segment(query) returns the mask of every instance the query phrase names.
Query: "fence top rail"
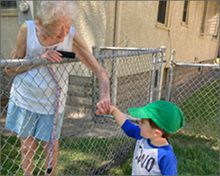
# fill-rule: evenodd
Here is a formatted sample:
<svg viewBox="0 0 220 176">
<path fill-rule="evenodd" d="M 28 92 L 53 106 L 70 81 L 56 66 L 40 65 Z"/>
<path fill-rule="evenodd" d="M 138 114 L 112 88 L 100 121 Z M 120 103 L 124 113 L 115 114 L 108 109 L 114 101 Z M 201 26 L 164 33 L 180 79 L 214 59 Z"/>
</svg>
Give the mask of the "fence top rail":
<svg viewBox="0 0 220 176">
<path fill-rule="evenodd" d="M 128 52 L 119 53 L 115 52 L 111 53 L 101 53 L 98 55 L 96 55 L 96 58 L 99 60 L 116 59 L 114 58 L 124 58 L 128 57 L 141 56 L 153 54 L 157 54 L 159 52 L 150 52 L 142 51 L 140 52 L 134 52 L 126 53 Z"/>
<path fill-rule="evenodd" d="M 8 66 L 13 66 L 30 65 L 38 65 L 55 64 L 68 63 L 72 62 L 76 62 L 79 61 L 75 58 L 73 59 L 65 58 L 64 57 L 62 61 L 58 63 L 54 63 L 47 60 L 47 59 L 32 58 L 30 59 L 1 59 L 0 62 L 0 68 Z"/>
<path fill-rule="evenodd" d="M 173 64 L 175 64 L 175 66 L 179 66 L 192 67 L 208 67 L 220 69 L 220 64 L 209 64 L 195 63 L 188 63 L 178 62 Z"/>
<path fill-rule="evenodd" d="M 149 49 L 151 48 L 132 48 L 110 47 L 102 47 L 98 49 L 100 49 L 100 52 L 96 54 L 96 58 L 99 60 L 113 59 L 114 58 L 121 57 L 119 58 L 125 57 L 129 57 L 145 55 L 156 54 L 154 55 L 161 54 L 164 52 L 165 52 L 165 48 Z M 106 52 L 105 54 L 105 51 L 109 51 L 111 52 Z"/>
<path fill-rule="evenodd" d="M 160 52 L 161 52 L 165 51 L 165 47 L 157 48 L 143 48 L 127 47 L 99 47 L 100 50 L 111 50 L 115 51 L 113 50 L 122 51 L 143 51 L 151 53 Z"/>
</svg>

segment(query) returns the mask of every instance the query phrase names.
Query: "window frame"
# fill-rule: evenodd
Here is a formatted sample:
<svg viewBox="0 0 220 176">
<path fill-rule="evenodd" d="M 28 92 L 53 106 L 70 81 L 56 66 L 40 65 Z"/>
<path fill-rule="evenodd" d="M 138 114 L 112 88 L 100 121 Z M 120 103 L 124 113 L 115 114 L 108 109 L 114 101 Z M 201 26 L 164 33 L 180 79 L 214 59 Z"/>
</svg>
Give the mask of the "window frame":
<svg viewBox="0 0 220 176">
<path fill-rule="evenodd" d="M 16 5 L 15 6 L 11 6 L 4 8 L 3 9 L 1 4 L 1 6 L 0 13 L 1 17 L 14 17 L 18 16 L 17 13 L 17 1 L 16 0 L 14 1 Z M 2 0 L 1 2 L 3 2 Z"/>
<path fill-rule="evenodd" d="M 207 1 L 204 2 L 203 14 L 200 28 L 200 36 L 212 36 L 212 38 L 218 38 L 219 34 L 220 17 L 220 13 L 218 13 L 217 20 L 216 19 L 217 25 L 216 23 L 215 31 L 213 33 L 209 33 L 209 27 L 211 26 L 207 25 L 208 16 L 209 8 L 208 10 L 209 4 L 209 2 Z"/>
<path fill-rule="evenodd" d="M 182 24 L 183 24 L 187 26 L 189 21 L 189 13 L 190 1 L 188 0 L 184 0 L 183 5 L 182 18 L 182 22 L 181 20 Z M 185 8 L 185 3 L 187 2 L 186 11 Z M 184 14 L 185 16 L 185 22 L 184 19 Z"/>
<path fill-rule="evenodd" d="M 168 4 L 167 0 L 159 0 L 158 6 L 157 17 L 157 22 L 165 25 L 167 22 L 166 18 L 167 16 L 167 2 Z M 162 8 L 165 7 L 165 9 L 159 9 Z M 166 4 L 161 4 L 164 3 Z M 163 13 L 165 14 L 162 14 Z"/>
<path fill-rule="evenodd" d="M 161 29 L 168 30 L 169 32 L 170 28 L 170 20 L 169 22 L 170 18 L 170 5 L 171 5 L 169 0 L 166 0 L 167 4 L 166 2 L 166 8 L 165 19 L 165 23 L 162 23 L 158 21 L 159 9 L 159 3 L 161 2 L 157 1 L 159 2 L 158 5 L 156 24 L 156 27 Z M 163 1 L 165 0 L 161 0 L 159 1 Z"/>
<path fill-rule="evenodd" d="M 220 29 L 219 31 L 220 23 L 220 14 L 218 14 L 217 18 L 217 22 L 214 34 L 212 34 L 213 38 L 218 38 L 219 34 Z"/>
<path fill-rule="evenodd" d="M 206 22 L 207 14 L 208 2 L 206 1 L 204 1 L 204 5 L 202 19 L 200 30 L 200 35 L 203 35 L 201 36 L 205 35 Z"/>
</svg>

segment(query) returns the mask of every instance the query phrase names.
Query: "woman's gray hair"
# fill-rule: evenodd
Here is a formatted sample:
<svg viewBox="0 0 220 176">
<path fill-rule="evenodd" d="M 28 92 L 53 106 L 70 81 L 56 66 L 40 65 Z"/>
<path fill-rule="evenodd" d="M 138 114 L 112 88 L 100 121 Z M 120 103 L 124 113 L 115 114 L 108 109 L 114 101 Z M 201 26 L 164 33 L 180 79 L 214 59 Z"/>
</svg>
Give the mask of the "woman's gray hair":
<svg viewBox="0 0 220 176">
<path fill-rule="evenodd" d="M 76 1 L 40 1 L 39 4 L 37 11 L 37 19 L 38 17 L 41 21 L 43 25 L 51 24 L 54 21 L 61 18 L 65 16 L 71 19 L 72 22 L 73 20 L 76 15 L 78 10 L 77 5 L 75 2 Z"/>
</svg>

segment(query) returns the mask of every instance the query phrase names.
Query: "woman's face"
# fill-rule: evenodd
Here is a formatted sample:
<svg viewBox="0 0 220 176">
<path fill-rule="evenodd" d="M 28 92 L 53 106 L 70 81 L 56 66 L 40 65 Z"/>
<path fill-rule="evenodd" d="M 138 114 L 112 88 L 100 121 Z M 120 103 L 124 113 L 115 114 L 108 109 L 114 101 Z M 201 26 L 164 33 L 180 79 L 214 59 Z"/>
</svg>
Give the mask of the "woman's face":
<svg viewBox="0 0 220 176">
<path fill-rule="evenodd" d="M 70 19 L 66 17 L 64 17 L 60 18 L 61 19 L 55 21 L 51 24 L 45 25 L 47 26 L 42 26 L 43 33 L 44 32 L 47 36 L 47 38 L 55 42 L 55 43 L 62 42 L 67 34 L 68 34 L 70 29 L 71 23 Z"/>
</svg>

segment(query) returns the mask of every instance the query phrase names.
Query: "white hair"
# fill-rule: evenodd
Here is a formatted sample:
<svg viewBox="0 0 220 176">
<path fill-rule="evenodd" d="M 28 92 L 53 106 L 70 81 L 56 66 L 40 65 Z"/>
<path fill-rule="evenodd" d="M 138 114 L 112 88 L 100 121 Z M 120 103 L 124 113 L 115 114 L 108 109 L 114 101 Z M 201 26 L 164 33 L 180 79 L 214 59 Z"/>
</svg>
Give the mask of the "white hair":
<svg viewBox="0 0 220 176">
<path fill-rule="evenodd" d="M 61 17 L 65 17 L 63 16 L 70 18 L 70 19 L 72 22 L 77 13 L 78 9 L 76 3 L 73 1 L 40 1 L 39 3 L 39 7 L 37 10 L 37 16 L 41 21 L 43 25 L 51 24 L 54 21 L 61 18 Z"/>
</svg>

